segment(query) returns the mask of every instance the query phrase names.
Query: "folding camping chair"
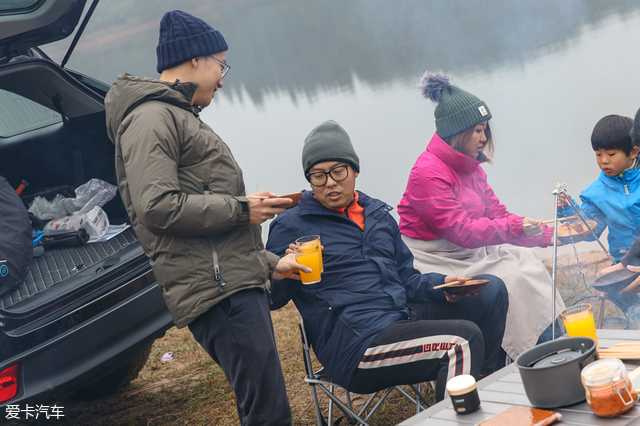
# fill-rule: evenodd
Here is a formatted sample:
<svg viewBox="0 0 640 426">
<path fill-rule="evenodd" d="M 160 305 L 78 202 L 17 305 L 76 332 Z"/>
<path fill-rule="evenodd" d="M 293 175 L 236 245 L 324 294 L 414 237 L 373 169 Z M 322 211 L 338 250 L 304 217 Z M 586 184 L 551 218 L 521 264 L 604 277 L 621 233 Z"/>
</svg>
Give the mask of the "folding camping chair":
<svg viewBox="0 0 640 426">
<path fill-rule="evenodd" d="M 408 385 L 416 395 L 415 399 L 398 386 L 394 386 L 387 389 L 376 392 L 370 396 L 362 408 L 356 413 L 353 408 L 350 392 L 346 389 L 334 383 L 323 367 L 314 372 L 311 360 L 310 350 L 302 316 L 299 323 L 303 346 L 303 355 L 306 372 L 305 381 L 311 386 L 318 426 L 333 426 L 334 405 L 340 409 L 350 424 L 368 426 L 368 421 L 394 390 L 398 392 L 416 407 L 416 414 L 430 405 L 421 393 L 421 384 L 412 384 Z M 328 423 L 324 418 L 320 406 L 318 394 L 318 388 L 329 398 L 328 417 Z M 341 400 L 335 393 L 336 389 L 342 389 L 345 394 L 345 401 Z M 370 408 L 377 397 L 377 402 Z"/>
</svg>

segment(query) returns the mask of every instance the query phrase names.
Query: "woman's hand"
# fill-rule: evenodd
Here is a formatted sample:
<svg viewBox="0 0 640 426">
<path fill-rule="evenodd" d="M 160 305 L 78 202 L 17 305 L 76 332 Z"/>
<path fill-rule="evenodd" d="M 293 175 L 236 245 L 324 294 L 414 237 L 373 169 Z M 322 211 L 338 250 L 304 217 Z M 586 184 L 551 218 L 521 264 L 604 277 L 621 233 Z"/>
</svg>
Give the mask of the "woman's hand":
<svg viewBox="0 0 640 426">
<path fill-rule="evenodd" d="M 529 218 L 524 218 L 522 222 L 522 227 L 524 234 L 528 237 L 533 238 L 538 237 L 542 235 L 542 220 L 536 220 Z"/>
</svg>

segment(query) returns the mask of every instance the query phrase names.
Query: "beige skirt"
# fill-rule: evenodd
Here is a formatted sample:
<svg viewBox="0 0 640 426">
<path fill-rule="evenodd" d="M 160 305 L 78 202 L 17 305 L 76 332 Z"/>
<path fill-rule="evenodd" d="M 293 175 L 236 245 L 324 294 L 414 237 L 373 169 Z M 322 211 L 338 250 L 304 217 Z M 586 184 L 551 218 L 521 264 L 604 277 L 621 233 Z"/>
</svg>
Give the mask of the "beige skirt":
<svg viewBox="0 0 640 426">
<path fill-rule="evenodd" d="M 402 239 L 414 255 L 414 267 L 423 273 L 436 272 L 448 275 L 458 275 L 469 277 L 480 274 L 491 274 L 501 278 L 505 282 L 509 295 L 509 306 L 505 333 L 502 346 L 506 353 L 513 359 L 526 350 L 534 346 L 540 335 L 552 322 L 552 280 L 537 253 L 532 249 L 505 244 L 474 249 L 463 248 L 443 239 L 428 241 L 409 238 L 403 235 Z M 564 302 L 556 289 L 556 317 L 564 308 Z"/>
</svg>

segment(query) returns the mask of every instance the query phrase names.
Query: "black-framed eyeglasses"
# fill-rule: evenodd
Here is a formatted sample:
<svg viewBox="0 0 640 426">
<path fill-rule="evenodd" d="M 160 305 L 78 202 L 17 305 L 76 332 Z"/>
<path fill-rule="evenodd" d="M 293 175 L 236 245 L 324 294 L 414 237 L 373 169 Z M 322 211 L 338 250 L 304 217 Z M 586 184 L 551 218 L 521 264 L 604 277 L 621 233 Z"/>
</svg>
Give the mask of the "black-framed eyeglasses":
<svg viewBox="0 0 640 426">
<path fill-rule="evenodd" d="M 206 55 L 214 59 L 223 65 L 223 67 L 221 73 L 221 78 L 224 78 L 228 71 L 229 71 L 230 67 L 227 63 L 220 60 L 211 55 Z"/>
<path fill-rule="evenodd" d="M 320 187 L 326 185 L 329 175 L 335 182 L 339 182 L 345 180 L 349 174 L 348 170 L 349 164 L 337 166 L 326 172 L 318 172 L 310 173 L 306 174 L 306 179 L 310 182 L 312 186 Z"/>
</svg>

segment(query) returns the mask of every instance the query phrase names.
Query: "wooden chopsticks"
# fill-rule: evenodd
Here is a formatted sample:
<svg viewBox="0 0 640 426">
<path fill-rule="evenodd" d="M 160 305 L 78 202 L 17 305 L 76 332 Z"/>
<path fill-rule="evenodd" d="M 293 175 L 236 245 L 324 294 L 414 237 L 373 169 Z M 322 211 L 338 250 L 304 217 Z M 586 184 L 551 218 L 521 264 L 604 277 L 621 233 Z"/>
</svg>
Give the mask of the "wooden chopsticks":
<svg viewBox="0 0 640 426">
<path fill-rule="evenodd" d="M 578 215 L 574 215 L 572 216 L 558 218 L 558 221 L 561 221 L 575 219 L 579 217 Z M 545 220 L 540 223 L 546 224 L 550 223 L 554 223 L 555 219 L 550 219 L 552 220 Z M 528 227 L 534 226 L 528 223 L 523 226 Z"/>
<path fill-rule="evenodd" d="M 572 215 L 574 216 L 570 216 L 559 218 L 558 217 L 558 221 L 562 221 L 567 220 L 580 218 L 579 217 L 578 215 Z M 550 219 L 552 220 L 545 220 L 541 222 L 544 224 L 549 223 L 553 223 L 555 219 Z"/>
<path fill-rule="evenodd" d="M 447 287 L 461 284 L 464 281 L 458 281 L 460 280 L 456 281 L 455 281 L 437 286 L 433 287 L 433 290 Z M 466 280 L 470 280 L 473 278 L 466 278 Z"/>
<path fill-rule="evenodd" d="M 599 352 L 600 358 L 607 358 L 630 359 L 640 359 L 640 342 L 626 342 L 624 343 L 620 343 L 610 348 L 604 349 L 600 349 Z M 640 371 L 637 373 L 640 374 Z"/>
</svg>

